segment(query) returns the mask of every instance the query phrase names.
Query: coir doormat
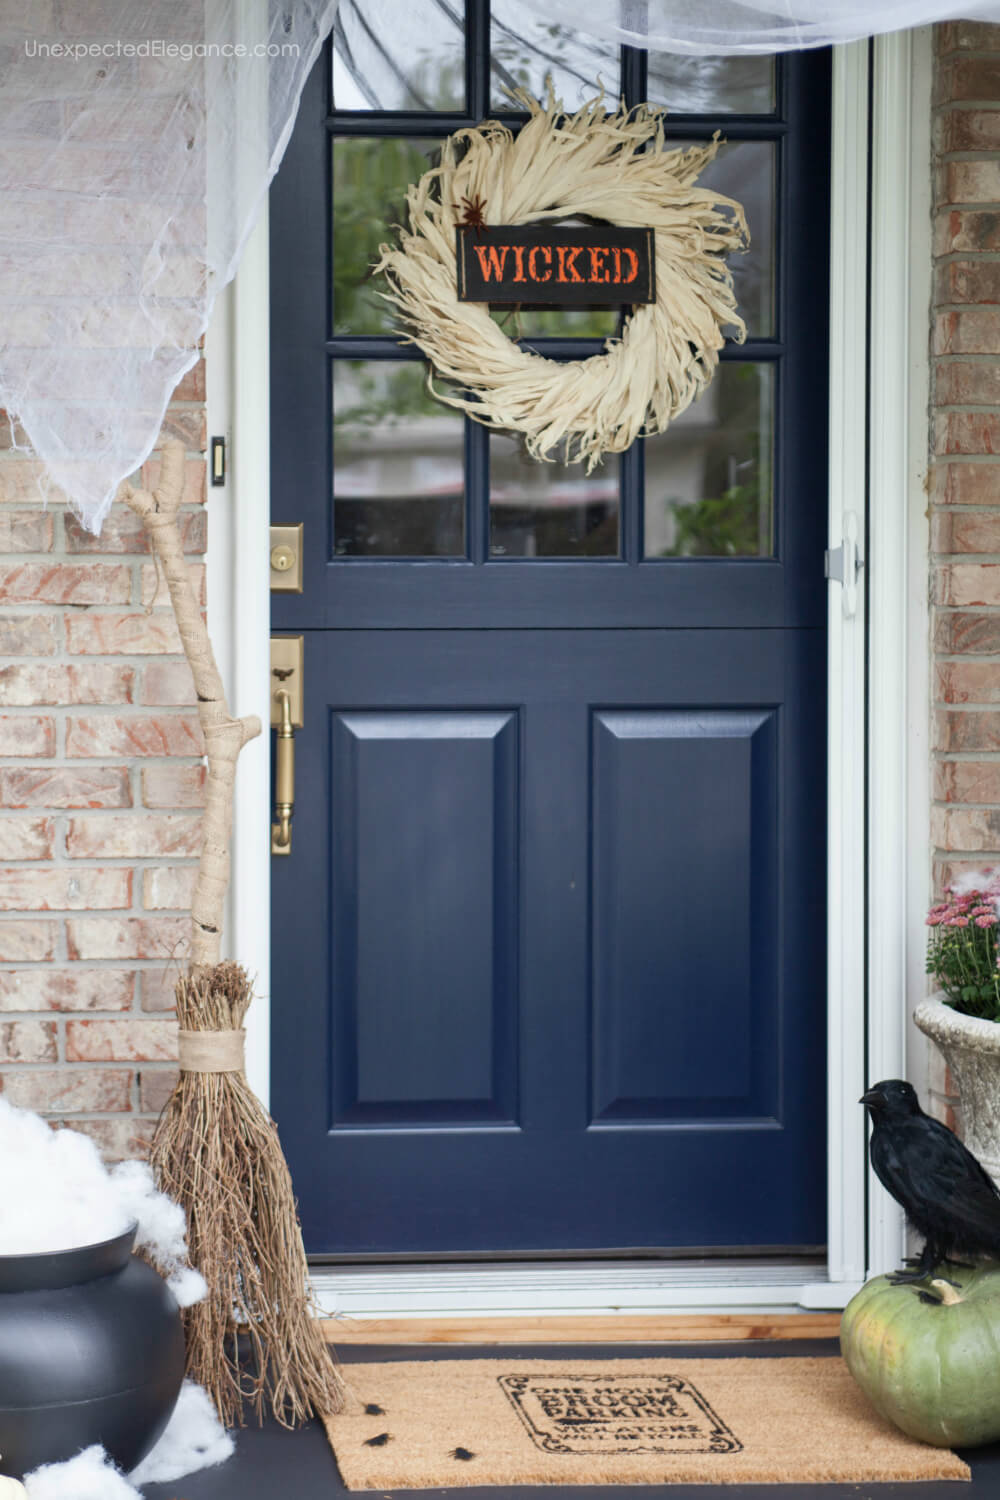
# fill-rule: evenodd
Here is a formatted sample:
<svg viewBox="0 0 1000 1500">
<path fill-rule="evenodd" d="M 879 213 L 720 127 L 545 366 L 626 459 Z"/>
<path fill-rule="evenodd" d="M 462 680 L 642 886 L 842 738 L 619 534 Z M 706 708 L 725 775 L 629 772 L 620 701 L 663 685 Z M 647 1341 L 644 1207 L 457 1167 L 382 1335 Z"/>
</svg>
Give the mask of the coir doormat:
<svg viewBox="0 0 1000 1500">
<path fill-rule="evenodd" d="M 705 1483 L 864 1482 L 970 1478 L 970 1470 L 955 1454 L 908 1439 L 876 1415 L 839 1358 L 534 1360 L 500 1359 L 351 1364 L 343 1369 L 351 1392 L 346 1412 L 326 1420 L 327 1432 L 347 1488 L 382 1491 L 460 1486 Z"/>
</svg>

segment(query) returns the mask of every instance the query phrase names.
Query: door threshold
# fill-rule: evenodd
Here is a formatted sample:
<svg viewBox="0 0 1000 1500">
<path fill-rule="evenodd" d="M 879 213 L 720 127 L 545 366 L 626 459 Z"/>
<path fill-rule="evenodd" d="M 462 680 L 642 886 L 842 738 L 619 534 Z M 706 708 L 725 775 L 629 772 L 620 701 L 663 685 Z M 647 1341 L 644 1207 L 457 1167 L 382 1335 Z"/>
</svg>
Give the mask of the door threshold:
<svg viewBox="0 0 1000 1500">
<path fill-rule="evenodd" d="M 706 1263 L 593 1262 L 588 1264 L 510 1263 L 422 1266 L 326 1267 L 312 1271 L 312 1283 L 320 1313 L 326 1319 L 347 1320 L 581 1317 L 661 1317 L 667 1314 L 714 1316 L 734 1311 L 755 1319 L 798 1312 L 842 1309 L 862 1282 L 833 1282 L 816 1263 L 757 1264 L 745 1261 L 728 1263 Z"/>
</svg>

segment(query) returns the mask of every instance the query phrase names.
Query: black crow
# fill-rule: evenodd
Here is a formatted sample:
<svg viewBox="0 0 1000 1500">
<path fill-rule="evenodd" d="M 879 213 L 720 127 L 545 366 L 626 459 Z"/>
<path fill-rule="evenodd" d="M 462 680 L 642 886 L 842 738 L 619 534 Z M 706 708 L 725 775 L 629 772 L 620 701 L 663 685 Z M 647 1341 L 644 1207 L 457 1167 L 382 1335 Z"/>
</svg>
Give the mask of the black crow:
<svg viewBox="0 0 1000 1500">
<path fill-rule="evenodd" d="M 957 1251 L 972 1255 L 1000 1256 L 1000 1193 L 990 1176 L 951 1130 L 922 1111 L 911 1084 L 899 1079 L 875 1083 L 859 1100 L 870 1112 L 874 1125 L 870 1145 L 870 1161 L 876 1174 L 889 1193 L 903 1207 L 912 1226 L 925 1237 L 925 1245 L 914 1270 L 895 1273 L 891 1279 L 896 1282 L 919 1281 L 930 1275 L 934 1267 Z"/>
</svg>

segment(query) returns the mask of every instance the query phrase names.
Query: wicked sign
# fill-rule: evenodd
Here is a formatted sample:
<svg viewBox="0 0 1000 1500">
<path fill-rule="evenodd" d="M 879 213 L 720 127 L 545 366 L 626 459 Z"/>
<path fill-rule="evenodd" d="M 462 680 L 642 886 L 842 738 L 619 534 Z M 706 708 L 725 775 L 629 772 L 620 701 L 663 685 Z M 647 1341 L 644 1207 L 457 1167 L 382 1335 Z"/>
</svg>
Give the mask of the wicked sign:
<svg viewBox="0 0 1000 1500">
<path fill-rule="evenodd" d="M 552 227 L 542 225 L 506 226 L 471 224 L 457 228 L 457 280 L 459 301 L 536 305 L 584 306 L 655 303 L 655 283 L 654 230 L 608 226 Z"/>
</svg>

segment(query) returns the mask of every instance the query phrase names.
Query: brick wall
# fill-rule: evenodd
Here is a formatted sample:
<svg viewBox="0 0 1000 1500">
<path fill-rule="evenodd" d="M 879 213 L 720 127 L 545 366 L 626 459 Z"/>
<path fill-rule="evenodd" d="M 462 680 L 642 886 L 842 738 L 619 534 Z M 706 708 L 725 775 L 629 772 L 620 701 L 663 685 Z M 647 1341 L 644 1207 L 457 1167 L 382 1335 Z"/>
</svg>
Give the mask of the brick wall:
<svg viewBox="0 0 1000 1500">
<path fill-rule="evenodd" d="M 159 587 L 140 521 L 123 506 L 114 506 L 98 539 L 85 532 L 61 504 L 42 505 L 35 485 L 37 462 L 8 446 L 0 455 L 0 1083 L 5 1098 L 88 1132 L 111 1158 L 144 1153 L 156 1118 L 176 1075 L 171 982 L 186 949 L 188 908 L 196 864 L 202 791 L 201 741 L 190 673 L 181 651 L 165 585 Z M 163 435 L 179 436 L 189 450 L 183 529 L 185 548 L 199 568 L 203 596 L 206 535 L 204 363 L 186 376 L 169 409 Z M 156 481 L 156 454 L 143 473 L 143 485 Z"/>
<path fill-rule="evenodd" d="M 933 805 L 931 817 L 935 888 L 940 889 L 962 870 L 1000 863 L 1000 26 L 959 21 L 936 28 L 934 123 L 934 282 L 931 439 L 931 522 L 933 629 Z M 953 1119 L 954 1091 L 936 1049 L 931 1049 L 931 1083 L 933 1102 L 945 1118 Z"/>
</svg>

